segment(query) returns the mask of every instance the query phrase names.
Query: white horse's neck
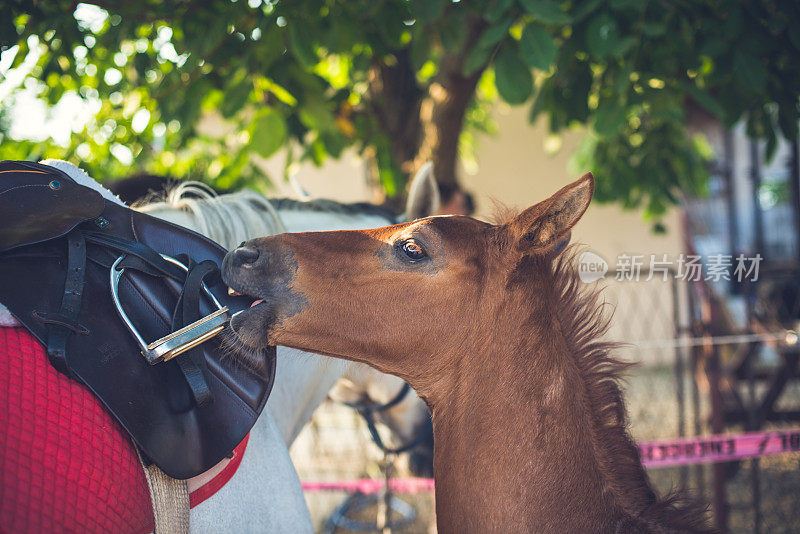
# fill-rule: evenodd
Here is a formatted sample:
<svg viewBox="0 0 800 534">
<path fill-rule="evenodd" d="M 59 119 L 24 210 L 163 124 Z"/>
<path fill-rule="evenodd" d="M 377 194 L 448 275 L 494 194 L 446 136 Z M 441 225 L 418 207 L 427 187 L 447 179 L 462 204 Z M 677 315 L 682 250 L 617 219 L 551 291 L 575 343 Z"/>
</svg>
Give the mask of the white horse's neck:
<svg viewBox="0 0 800 534">
<path fill-rule="evenodd" d="M 278 346 L 276 378 L 272 391 L 268 400 L 267 405 L 287 446 L 292 444 L 317 408 L 325 399 L 329 392 L 345 372 L 349 362 L 320 357 L 294 349 Z"/>
</svg>

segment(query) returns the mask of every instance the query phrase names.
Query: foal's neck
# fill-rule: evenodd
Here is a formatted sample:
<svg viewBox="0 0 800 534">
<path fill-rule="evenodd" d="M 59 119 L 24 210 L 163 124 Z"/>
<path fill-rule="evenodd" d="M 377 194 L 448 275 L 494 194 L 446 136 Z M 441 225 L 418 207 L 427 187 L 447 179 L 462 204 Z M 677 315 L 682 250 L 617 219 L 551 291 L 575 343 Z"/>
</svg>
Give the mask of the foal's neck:
<svg viewBox="0 0 800 534">
<path fill-rule="evenodd" d="M 482 355 L 484 366 L 477 372 L 463 370 L 446 399 L 433 406 L 437 514 L 441 530 L 458 532 L 515 531 L 540 532 L 583 532 L 607 530 L 621 513 L 606 488 L 591 440 L 592 429 L 586 412 L 586 390 L 563 341 L 554 335 L 544 341 L 534 338 L 524 345 L 495 344 Z"/>
</svg>

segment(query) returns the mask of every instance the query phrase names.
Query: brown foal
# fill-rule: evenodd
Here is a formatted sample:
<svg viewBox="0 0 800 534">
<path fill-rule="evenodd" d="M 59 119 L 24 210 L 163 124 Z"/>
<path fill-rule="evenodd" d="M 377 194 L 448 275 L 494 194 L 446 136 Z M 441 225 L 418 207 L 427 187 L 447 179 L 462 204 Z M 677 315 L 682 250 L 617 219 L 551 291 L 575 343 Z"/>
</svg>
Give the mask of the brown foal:
<svg viewBox="0 0 800 534">
<path fill-rule="evenodd" d="M 636 448 L 626 431 L 626 413 L 617 379 L 625 365 L 609 356 L 611 345 L 599 339 L 606 326 L 597 292 L 580 284 L 568 242 L 570 232 L 588 206 L 595 186 L 590 173 L 502 225 L 492 225 L 462 216 L 433 217 L 373 230 L 287 234 L 249 241 L 227 255 L 222 272 L 231 288 L 262 300 L 232 320 L 232 328 L 242 350 L 277 344 L 366 363 L 406 379 L 429 404 L 434 426 L 437 523 L 441 532 L 656 532 L 707 531 L 704 514 L 677 496 L 659 500 L 650 486 Z"/>
</svg>

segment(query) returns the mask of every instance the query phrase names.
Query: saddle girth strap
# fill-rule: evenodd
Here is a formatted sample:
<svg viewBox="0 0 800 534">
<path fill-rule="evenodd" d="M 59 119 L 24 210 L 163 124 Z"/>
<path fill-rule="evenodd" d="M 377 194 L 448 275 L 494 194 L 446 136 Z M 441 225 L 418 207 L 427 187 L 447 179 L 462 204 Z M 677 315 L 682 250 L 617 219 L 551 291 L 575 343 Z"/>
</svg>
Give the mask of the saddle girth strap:
<svg viewBox="0 0 800 534">
<path fill-rule="evenodd" d="M 190 502 L 187 481 L 171 478 L 155 465 L 146 461 L 138 447 L 134 441 L 133 446 L 137 453 L 140 464 L 143 469 L 148 487 L 154 519 L 154 534 L 189 534 Z"/>
<path fill-rule="evenodd" d="M 48 318 L 44 314 L 34 315 L 38 320 L 48 323 L 47 350 L 51 364 L 59 371 L 69 376 L 70 372 L 66 360 L 66 347 L 69 336 L 73 333 L 88 333 L 85 327 L 81 327 L 77 322 L 78 315 L 80 311 L 84 282 L 84 276 L 86 257 L 86 244 L 82 233 L 78 230 L 69 233 L 67 237 L 67 269 L 61 306 L 58 315 L 54 318 Z M 69 325 L 70 320 L 74 325 Z"/>
</svg>

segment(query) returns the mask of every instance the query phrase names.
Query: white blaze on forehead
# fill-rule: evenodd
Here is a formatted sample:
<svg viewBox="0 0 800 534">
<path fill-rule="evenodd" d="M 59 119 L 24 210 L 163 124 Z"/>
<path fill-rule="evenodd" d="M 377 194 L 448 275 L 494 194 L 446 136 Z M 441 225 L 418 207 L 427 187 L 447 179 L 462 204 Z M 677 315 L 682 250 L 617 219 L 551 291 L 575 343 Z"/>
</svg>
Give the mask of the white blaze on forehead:
<svg viewBox="0 0 800 534">
<path fill-rule="evenodd" d="M 439 215 L 431 216 L 416 220 L 409 224 L 405 229 L 412 229 L 417 227 L 422 226 L 431 221 L 438 219 L 457 217 L 459 215 L 447 214 L 445 215 Z"/>
<path fill-rule="evenodd" d="M 412 232 L 417 228 L 422 226 L 426 226 L 426 224 L 437 219 L 451 218 L 456 217 L 463 217 L 463 216 L 451 214 L 447 214 L 443 215 L 438 215 L 426 217 L 412 222 L 412 223 L 402 229 L 401 233 L 405 233 Z"/>
</svg>

